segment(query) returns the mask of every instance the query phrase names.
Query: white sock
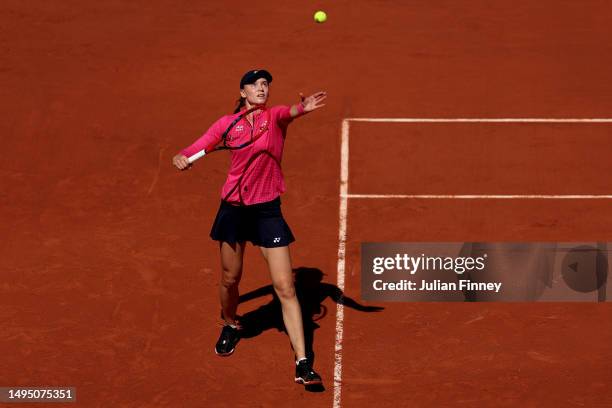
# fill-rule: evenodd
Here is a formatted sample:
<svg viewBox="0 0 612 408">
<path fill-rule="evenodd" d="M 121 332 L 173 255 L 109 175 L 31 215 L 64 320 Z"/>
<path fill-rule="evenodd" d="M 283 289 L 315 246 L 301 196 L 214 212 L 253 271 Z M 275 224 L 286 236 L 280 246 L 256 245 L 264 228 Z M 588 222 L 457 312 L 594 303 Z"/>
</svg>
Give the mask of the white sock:
<svg viewBox="0 0 612 408">
<path fill-rule="evenodd" d="M 307 360 L 307 358 L 305 357 L 302 358 L 296 361 L 296 365 L 298 365 L 300 361 Z"/>
</svg>

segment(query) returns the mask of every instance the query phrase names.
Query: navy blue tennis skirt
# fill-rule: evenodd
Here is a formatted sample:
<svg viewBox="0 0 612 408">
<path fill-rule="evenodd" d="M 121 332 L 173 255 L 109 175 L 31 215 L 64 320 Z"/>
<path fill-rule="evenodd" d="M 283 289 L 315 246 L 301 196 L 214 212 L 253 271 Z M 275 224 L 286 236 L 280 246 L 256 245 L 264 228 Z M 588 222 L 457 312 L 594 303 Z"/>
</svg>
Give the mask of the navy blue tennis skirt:
<svg viewBox="0 0 612 408">
<path fill-rule="evenodd" d="M 286 246 L 295 241 L 294 237 L 282 214 L 280 196 L 271 201 L 252 205 L 242 206 L 233 205 L 222 200 L 211 230 L 210 235 L 213 240 L 231 243 L 250 241 L 255 245 L 267 248 L 280 247 Z"/>
</svg>

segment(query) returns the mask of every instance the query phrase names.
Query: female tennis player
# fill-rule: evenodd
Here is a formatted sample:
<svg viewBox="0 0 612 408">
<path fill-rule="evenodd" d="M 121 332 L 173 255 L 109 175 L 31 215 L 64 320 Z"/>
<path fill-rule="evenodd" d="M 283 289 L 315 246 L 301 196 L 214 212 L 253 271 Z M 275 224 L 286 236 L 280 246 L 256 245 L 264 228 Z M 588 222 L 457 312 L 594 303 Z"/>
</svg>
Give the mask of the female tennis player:
<svg viewBox="0 0 612 408">
<path fill-rule="evenodd" d="M 221 265 L 221 275 L 219 293 L 224 325 L 215 347 L 216 354 L 220 356 L 232 355 L 240 337 L 240 327 L 236 317 L 239 295 L 238 287 L 242 274 L 245 246 L 247 241 L 258 247 L 267 263 L 274 289 L 281 303 L 284 324 L 296 357 L 296 369 L 295 382 L 306 385 L 321 384 L 321 377 L 312 369 L 312 363 L 306 355 L 301 309 L 295 292 L 289 246 L 295 239 L 281 212 L 280 195 L 286 190 L 280 165 L 287 128 L 293 119 L 323 107 L 323 101 L 327 98 L 326 92 L 318 92 L 305 98 L 300 94 L 301 102 L 291 106 L 266 107 L 272 75 L 266 70 L 253 70 L 245 73 L 240 82 L 240 98 L 234 114 L 224 116 L 218 120 L 196 141 L 173 158 L 173 164 L 180 170 L 188 169 L 195 158 L 213 150 L 220 144 L 231 151 L 231 162 L 229 172 L 221 191 L 221 203 L 211 229 L 210 237 L 219 242 Z"/>
</svg>

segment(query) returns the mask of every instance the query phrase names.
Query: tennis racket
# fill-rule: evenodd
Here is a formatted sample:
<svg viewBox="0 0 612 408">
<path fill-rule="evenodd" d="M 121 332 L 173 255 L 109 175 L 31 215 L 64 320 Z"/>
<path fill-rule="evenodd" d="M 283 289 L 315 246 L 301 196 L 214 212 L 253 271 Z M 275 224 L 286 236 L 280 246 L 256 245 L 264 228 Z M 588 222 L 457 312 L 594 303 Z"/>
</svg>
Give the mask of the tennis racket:
<svg viewBox="0 0 612 408">
<path fill-rule="evenodd" d="M 248 138 L 240 137 L 233 137 L 230 133 L 233 128 L 247 115 L 257 110 L 262 109 L 267 116 L 270 114 L 263 106 L 255 106 L 242 113 L 233 120 L 225 131 L 223 132 L 220 143 L 208 151 L 202 150 L 187 158 L 190 164 L 204 156 L 213 152 L 223 150 L 236 150 L 244 148 L 251 145 L 263 135 L 268 129 L 269 122 L 269 117 L 264 121 L 265 125 L 257 129 L 252 128 Z"/>
</svg>

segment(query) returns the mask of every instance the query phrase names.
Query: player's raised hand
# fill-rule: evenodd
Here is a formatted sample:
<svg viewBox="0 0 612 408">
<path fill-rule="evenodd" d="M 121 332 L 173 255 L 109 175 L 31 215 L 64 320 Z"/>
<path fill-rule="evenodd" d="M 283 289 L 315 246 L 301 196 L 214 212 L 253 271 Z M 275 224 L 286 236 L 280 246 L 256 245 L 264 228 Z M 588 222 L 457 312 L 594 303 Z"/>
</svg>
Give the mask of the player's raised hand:
<svg viewBox="0 0 612 408">
<path fill-rule="evenodd" d="M 172 161 L 174 166 L 181 170 L 189 169 L 190 165 L 190 164 L 187 157 L 181 154 L 178 154 L 173 157 Z"/>
<path fill-rule="evenodd" d="M 305 112 L 311 112 L 326 105 L 322 103 L 326 98 L 328 94 L 324 91 L 319 91 L 305 98 L 301 92 L 300 97 Z"/>
</svg>

